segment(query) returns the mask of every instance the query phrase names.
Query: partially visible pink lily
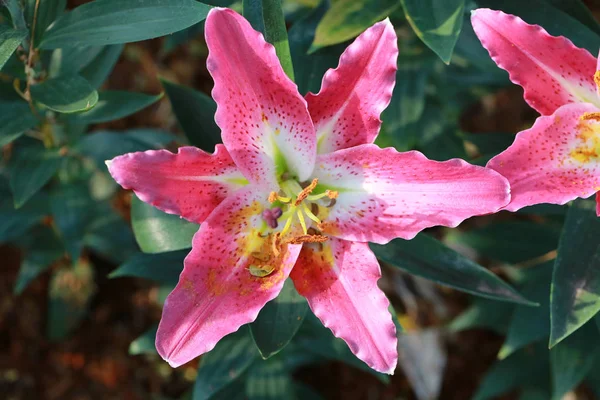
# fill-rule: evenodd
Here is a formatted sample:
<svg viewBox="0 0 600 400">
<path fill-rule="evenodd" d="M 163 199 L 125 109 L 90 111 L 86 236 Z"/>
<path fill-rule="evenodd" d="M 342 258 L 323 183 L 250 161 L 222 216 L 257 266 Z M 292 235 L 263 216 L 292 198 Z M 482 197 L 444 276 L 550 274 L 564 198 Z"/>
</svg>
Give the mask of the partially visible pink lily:
<svg viewBox="0 0 600 400">
<path fill-rule="evenodd" d="M 478 9 L 472 13 L 472 22 L 475 32 L 498 66 L 508 71 L 511 80 L 524 88 L 525 100 L 542 115 L 535 122 L 533 127 L 518 134 L 513 144 L 505 151 L 490 160 L 487 165 L 507 178 L 511 185 L 511 201 L 506 209 L 512 211 L 531 205 L 541 203 L 563 204 L 578 197 L 586 198 L 600 190 L 600 100 L 598 93 L 600 74 L 596 59 L 587 51 L 574 46 L 567 38 L 550 36 L 542 27 L 528 24 L 518 17 L 487 9 Z M 600 216 L 600 207 L 597 195 L 597 212 Z"/>
<path fill-rule="evenodd" d="M 156 342 L 159 354 L 176 367 L 213 348 L 221 338 L 255 319 L 263 306 L 278 295 L 286 278 L 290 275 L 298 292 L 306 298 L 315 315 L 337 336 L 346 341 L 353 353 L 378 372 L 393 373 L 397 360 L 397 340 L 386 297 L 377 286 L 381 268 L 366 242 L 386 243 L 396 237 L 411 239 L 422 229 L 436 225 L 455 226 L 468 217 L 497 211 L 509 201 L 508 182 L 496 172 L 456 160 L 434 162 L 417 152 L 400 153 L 371 144 L 377 136 L 381 123 L 379 116 L 390 101 L 395 79 L 398 40 L 388 19 L 374 25 L 356 39 L 341 56 L 339 68 L 326 72 L 320 93 L 302 97 L 280 67 L 274 48 L 239 15 L 228 9 L 211 9 L 204 28 L 209 49 L 208 68 L 215 82 L 212 94 L 218 105 L 216 120 L 222 131 L 223 142 L 212 155 L 191 147 L 181 147 L 176 155 L 164 150 L 122 155 L 109 162 L 109 170 L 117 182 L 157 208 L 200 224 L 178 284 L 166 300 Z"/>
</svg>

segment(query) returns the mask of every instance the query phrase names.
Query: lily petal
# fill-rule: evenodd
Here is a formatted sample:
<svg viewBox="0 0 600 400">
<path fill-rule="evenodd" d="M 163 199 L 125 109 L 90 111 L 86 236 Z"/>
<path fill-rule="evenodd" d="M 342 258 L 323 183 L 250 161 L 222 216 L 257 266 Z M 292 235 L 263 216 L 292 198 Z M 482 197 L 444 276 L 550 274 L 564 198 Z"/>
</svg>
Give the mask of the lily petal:
<svg viewBox="0 0 600 400">
<path fill-rule="evenodd" d="M 235 162 L 242 172 L 251 182 L 268 184 L 272 189 L 277 188 L 277 176 L 287 170 L 301 181 L 308 179 L 313 167 L 316 154 L 316 140 L 313 125 L 308 112 L 306 102 L 298 92 L 296 86 L 285 74 L 277 58 L 274 47 L 265 41 L 262 34 L 254 30 L 244 18 L 230 9 L 213 8 L 206 19 L 205 32 L 209 53 L 207 66 L 215 82 L 212 94 L 218 106 L 215 119 L 222 131 L 222 139 Z"/>
<path fill-rule="evenodd" d="M 194 147 L 180 147 L 176 155 L 166 150 L 152 150 L 144 152 L 129 153 L 115 158 L 107 163 L 110 174 L 124 189 L 132 189 L 141 200 L 154 206 L 167 213 L 179 215 L 192 222 L 201 223 L 227 196 L 248 183 L 239 171 L 224 146 L 219 144 L 212 155 Z"/>
<path fill-rule="evenodd" d="M 583 113 L 599 113 L 600 109 L 590 104 L 569 104 L 560 108 L 551 116 L 539 117 L 531 128 L 518 134 L 513 144 L 506 150 L 489 161 L 487 167 L 495 170 L 507 178 L 511 185 L 512 200 L 505 208 L 510 211 L 515 211 L 525 206 L 542 203 L 563 204 L 578 197 L 588 197 L 600 189 L 600 126 L 600 122 L 592 119 L 586 120 L 582 119 Z"/>
<path fill-rule="evenodd" d="M 342 54 L 337 68 L 328 70 L 324 76 L 319 94 L 307 93 L 306 98 L 311 116 L 317 133 L 318 153 L 327 153 L 362 144 L 372 143 L 377 136 L 381 125 L 380 114 L 389 104 L 395 83 L 396 62 L 398 54 L 397 39 L 392 23 L 387 19 L 372 26 L 359 36 Z"/>
<path fill-rule="evenodd" d="M 597 216 L 599 216 L 600 218 L 600 194 L 598 191 L 596 194 L 596 210 Z"/>
<path fill-rule="evenodd" d="M 311 310 L 334 335 L 344 340 L 356 356 L 377 371 L 390 374 L 394 372 L 398 358 L 396 330 L 388 310 L 389 301 L 376 284 L 381 275 L 380 268 L 376 258 L 366 243 L 352 242 L 332 238 L 321 245 L 305 245 L 290 276 L 298 292 L 307 299 Z"/>
<path fill-rule="evenodd" d="M 319 180 L 319 184 L 339 192 L 339 196 L 320 226 L 324 233 L 347 240 L 384 244 L 397 237 L 412 239 L 417 233 L 426 228 L 439 225 L 454 227 L 469 217 L 495 212 L 508 203 L 510 198 L 508 181 L 499 174 L 483 167 L 471 165 L 462 160 L 457 159 L 441 162 L 428 160 L 423 154 L 415 151 L 400 153 L 392 148 L 381 149 L 375 145 L 363 145 L 318 156 L 314 174 Z"/>
<path fill-rule="evenodd" d="M 472 22 L 475 32 L 498 66 L 509 72 L 511 81 L 522 86 L 525 91 L 525 100 L 542 115 L 550 115 L 559 107 L 568 103 L 589 102 L 598 102 L 593 76 L 596 70 L 596 59 L 586 50 L 578 48 L 569 40 L 561 36 L 557 37 L 549 35 L 542 27 L 528 24 L 518 17 L 489 9 L 479 9 L 472 12 Z"/>
<path fill-rule="evenodd" d="M 263 306 L 278 295 L 300 252 L 301 245 L 284 245 L 279 256 L 269 255 L 268 238 L 259 237 L 256 229 L 264 223 L 260 215 L 267 198 L 253 188 L 248 187 L 240 190 L 228 198 L 206 219 L 193 239 L 192 250 L 184 261 L 184 268 L 177 286 L 166 299 L 156 338 L 156 346 L 160 355 L 175 368 L 202 354 L 210 351 L 221 338 L 238 330 L 241 325 L 254 321 Z M 275 269 L 270 275 L 263 277 L 254 276 L 249 270 L 250 266 L 259 263 L 270 263 Z"/>
</svg>

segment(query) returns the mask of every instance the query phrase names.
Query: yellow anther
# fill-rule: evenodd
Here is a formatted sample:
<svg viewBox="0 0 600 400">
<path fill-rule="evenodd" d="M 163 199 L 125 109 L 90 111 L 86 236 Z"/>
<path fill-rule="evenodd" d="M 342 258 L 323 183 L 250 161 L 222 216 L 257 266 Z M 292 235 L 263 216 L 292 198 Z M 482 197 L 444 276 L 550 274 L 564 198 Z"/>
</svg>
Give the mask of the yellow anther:
<svg viewBox="0 0 600 400">
<path fill-rule="evenodd" d="M 289 203 L 291 200 L 291 198 L 278 195 L 276 192 L 272 191 L 269 195 L 268 200 L 270 203 L 274 203 L 275 201 L 279 201 L 283 203 Z"/>
<path fill-rule="evenodd" d="M 311 243 L 322 243 L 328 240 L 328 237 L 320 235 L 304 235 L 293 238 L 286 242 L 292 244 Z"/>
<path fill-rule="evenodd" d="M 299 193 L 294 203 L 295 206 L 297 206 L 308 197 L 309 197 L 310 193 L 315 189 L 318 183 L 318 178 L 316 178 L 312 180 L 312 182 Z"/>
<path fill-rule="evenodd" d="M 600 112 L 585 112 L 580 118 L 580 120 L 593 120 L 600 121 Z"/>
<path fill-rule="evenodd" d="M 275 191 L 271 191 L 268 197 L 269 204 L 270 203 L 274 203 L 277 199 L 278 195 Z"/>
<path fill-rule="evenodd" d="M 307 228 L 305 220 L 301 209 L 297 209 L 296 214 L 301 225 L 303 231 L 306 236 L 307 233 Z"/>
<path fill-rule="evenodd" d="M 339 194 L 338 191 L 326 190 L 325 195 L 331 199 L 337 199 Z"/>
</svg>

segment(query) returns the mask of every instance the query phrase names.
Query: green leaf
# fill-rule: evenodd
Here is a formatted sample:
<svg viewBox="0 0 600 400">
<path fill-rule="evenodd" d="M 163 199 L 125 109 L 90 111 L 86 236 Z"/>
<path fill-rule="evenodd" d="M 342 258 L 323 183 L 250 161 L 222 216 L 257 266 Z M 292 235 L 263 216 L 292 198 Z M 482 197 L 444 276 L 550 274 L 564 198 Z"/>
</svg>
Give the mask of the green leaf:
<svg viewBox="0 0 600 400">
<path fill-rule="evenodd" d="M 158 325 L 156 325 L 144 332 L 141 336 L 137 338 L 130 344 L 129 349 L 129 355 L 152 354 L 157 354 L 155 344 L 156 336 Z"/>
<path fill-rule="evenodd" d="M 524 295 L 528 298 L 539 303 L 541 307 L 517 307 L 510 321 L 505 341 L 498 354 L 498 359 L 504 359 L 517 350 L 529 344 L 548 337 L 550 330 L 550 313 L 549 309 L 550 295 L 550 288 L 553 266 L 553 262 L 551 261 L 539 266 L 525 270 L 526 279 L 521 290 Z"/>
<path fill-rule="evenodd" d="M 194 391 L 193 400 L 208 400 L 232 383 L 249 369 L 252 364 L 260 358 L 246 329 L 243 328 L 239 331 L 227 336 L 219 341 L 213 350 L 202 357 L 194 387 Z"/>
<path fill-rule="evenodd" d="M 88 262 L 80 261 L 70 268 L 64 268 L 56 272 L 51 279 L 49 293 L 47 334 L 50 340 L 58 340 L 62 339 L 75 328 L 79 325 L 80 322 L 86 314 L 91 298 L 96 291 L 93 279 L 93 271 L 92 267 Z"/>
<path fill-rule="evenodd" d="M 34 39 L 34 46 L 38 46 L 43 36 L 45 31 L 51 23 L 65 11 L 67 0 L 39 0 Z M 34 18 L 36 0 L 25 0 L 26 4 L 25 15 L 29 26 L 32 26 Z"/>
<path fill-rule="evenodd" d="M 38 229 L 34 230 L 31 236 L 31 243 L 25 251 L 25 256 L 21 265 L 14 289 L 14 295 L 20 295 L 28 285 L 36 278 L 46 270 L 57 260 L 63 256 L 64 250 L 62 244 L 56 234 L 51 228 L 45 226 Z"/>
<path fill-rule="evenodd" d="M 11 142 L 19 137 L 26 131 L 37 125 L 38 121 L 36 117 L 32 113 L 27 103 L 23 102 L 0 102 L 0 147 L 1 147 Z"/>
<path fill-rule="evenodd" d="M 1 70 L 22 41 L 27 37 L 27 31 L 23 30 L 15 30 L 7 26 L 0 25 L 0 70 Z"/>
<path fill-rule="evenodd" d="M 431 280 L 437 283 L 476 295 L 496 300 L 506 301 L 529 305 L 535 304 L 525 298 L 510 286 L 488 270 L 456 252 L 430 236 L 422 233 L 412 240 L 396 239 L 386 245 L 371 244 L 371 248 L 379 259 L 412 274 Z"/>
<path fill-rule="evenodd" d="M 323 18 L 317 27 L 314 40 L 309 51 L 314 52 L 320 48 L 344 42 L 357 36 L 366 29 L 378 21 L 382 20 L 400 6 L 399 0 L 338 0 L 333 2 L 332 6 L 325 14 Z"/>
<path fill-rule="evenodd" d="M 175 215 L 167 214 L 141 201 L 133 194 L 131 208 L 131 220 L 136 240 L 144 253 L 159 253 L 190 248 L 193 235 L 198 231 L 199 225 L 187 221 Z"/>
<path fill-rule="evenodd" d="M 447 327 L 450 332 L 459 332 L 465 330 L 476 328 L 482 328 L 489 329 L 499 334 L 506 334 L 508 324 L 514 311 L 517 306 L 511 303 L 493 301 L 485 298 L 475 298 L 471 306 L 466 310 L 455 318 Z"/>
<path fill-rule="evenodd" d="M 324 51 L 318 51 L 312 54 L 307 53 L 314 39 L 317 26 L 329 8 L 329 0 L 322 0 L 318 7 L 311 11 L 307 16 L 293 24 L 289 32 L 289 42 L 291 55 L 295 69 L 295 79 L 300 93 L 305 94 L 308 92 L 317 93 L 320 89 L 323 76 L 328 69 L 336 67 L 340 56 L 345 48 L 344 44 L 333 46 Z"/>
<path fill-rule="evenodd" d="M 294 81 L 294 72 L 288 39 L 288 36 L 283 11 L 281 5 L 281 0 L 243 0 L 243 15 L 251 24 L 256 30 L 263 33 L 266 41 L 274 46 L 278 57 L 284 71 L 291 80 Z"/>
<path fill-rule="evenodd" d="M 448 65 L 462 27 L 464 7 L 464 0 L 401 0 L 406 17 L 418 37 L 442 59 Z"/>
<path fill-rule="evenodd" d="M 99 93 L 99 98 L 95 107 L 88 111 L 74 115 L 71 121 L 75 123 L 88 124 L 106 122 L 126 117 L 135 113 L 153 104 L 162 98 L 164 94 L 154 95 L 148 95 L 140 93 L 119 91 L 104 91 Z"/>
<path fill-rule="evenodd" d="M 552 281 L 551 304 L 551 325 L 550 346 L 554 346 L 575 331 L 595 315 L 600 309 L 600 243 L 598 239 L 600 232 L 600 220 L 596 217 L 594 201 L 575 201 L 569 209 L 564 227 L 561 236 Z"/>
<path fill-rule="evenodd" d="M 560 231 L 554 225 L 546 224 L 538 224 L 527 221 L 506 221 L 488 225 L 465 232 L 452 229 L 446 237 L 447 242 L 471 247 L 484 256 L 509 263 L 516 263 L 532 259 L 543 255 L 557 248 Z"/>
<path fill-rule="evenodd" d="M 133 42 L 160 37 L 184 29 L 205 19 L 210 7 L 194 0 L 130 0 L 126 1 L 118 0 L 97 0 L 82 5 L 63 15 L 47 30 L 40 45 L 41 48 L 50 49 L 80 45 L 95 46 Z"/>
<path fill-rule="evenodd" d="M 592 321 L 584 326 L 559 344 L 552 348 L 550 352 L 550 358 L 553 386 L 553 400 L 561 400 L 565 394 L 578 385 L 591 370 L 600 352 L 600 339 L 597 328 Z"/>
<path fill-rule="evenodd" d="M 106 259 L 115 264 L 123 262 L 135 254 L 139 251 L 138 247 L 134 239 L 132 230 L 128 224 L 106 203 L 102 203 L 96 210 L 96 217 L 91 223 L 84 239 L 85 246 L 89 248 Z"/>
<path fill-rule="evenodd" d="M 294 389 L 292 379 L 283 361 L 278 357 L 265 361 L 259 361 L 253 365 L 249 372 L 246 382 L 246 395 L 249 400 L 293 400 L 297 398 L 294 395 Z"/>
<path fill-rule="evenodd" d="M 250 330 L 255 343 L 261 355 L 265 359 L 270 358 L 282 350 L 292 339 L 302 324 L 308 308 L 308 304 L 304 298 L 298 294 L 291 280 L 287 279 L 282 290 L 276 298 L 265 305 L 254 322 L 250 326 Z"/>
<path fill-rule="evenodd" d="M 88 110 L 95 106 L 98 100 L 98 93 L 85 79 L 78 75 L 65 76 L 49 79 L 41 83 L 31 87 L 31 94 L 33 99 L 50 109 L 62 113 L 71 113 Z"/>
<path fill-rule="evenodd" d="M 112 46 L 107 46 L 85 67 L 80 71 L 80 75 L 86 79 L 93 88 L 97 89 L 103 84 L 113 69 L 121 54 L 124 47 L 123 45 L 114 45 Z"/>
<path fill-rule="evenodd" d="M 488 370 L 473 398 L 475 400 L 497 399 L 501 395 L 521 386 L 538 384 L 543 385 L 549 381 L 548 349 L 541 343 L 531 347 L 517 352 L 505 359 L 497 362 Z"/>
<path fill-rule="evenodd" d="M 61 163 L 61 158 L 57 149 L 46 149 L 40 144 L 35 143 L 31 145 L 21 147 L 16 151 L 11 160 L 10 169 L 10 185 L 14 198 L 14 204 L 16 208 L 21 207 L 51 179 L 57 171 Z"/>
<path fill-rule="evenodd" d="M 551 4 L 558 9 L 574 18 L 598 34 L 600 34 L 600 23 L 595 18 L 590 9 L 584 4 L 582 0 L 545 0 L 546 2 Z"/>
<path fill-rule="evenodd" d="M 27 27 L 24 16 L 24 11 L 20 0 L 5 0 L 0 2 L 0 6 L 3 5 L 8 9 L 13 25 L 16 29 L 21 30 L 26 30 Z"/>
<path fill-rule="evenodd" d="M 569 8 L 568 4 L 558 7 L 559 0 L 547 1 L 549 0 L 529 0 L 525 2 L 521 0 L 476 0 L 480 7 L 485 7 L 503 11 L 507 13 L 517 15 L 529 24 L 536 24 L 540 25 L 552 35 L 557 36 L 562 35 L 570 39 L 576 46 L 584 48 L 594 54 L 598 52 L 598 43 L 600 40 L 600 35 L 581 22 L 565 12 Z"/>
<path fill-rule="evenodd" d="M 215 145 L 221 142 L 221 132 L 214 119 L 217 106 L 212 98 L 201 92 L 160 79 L 171 103 L 173 111 L 178 121 L 191 144 L 209 152 L 214 151 Z"/>
<path fill-rule="evenodd" d="M 78 73 L 91 64 L 94 60 L 98 58 L 105 48 L 101 46 L 96 46 L 92 47 L 86 46 L 75 46 L 71 47 L 53 50 L 48 69 L 49 78 L 65 75 L 73 75 Z"/>
<path fill-rule="evenodd" d="M 183 268 L 183 262 L 185 257 L 189 251 L 185 250 L 174 251 L 156 254 L 137 253 L 121 265 L 109 275 L 110 278 L 123 277 L 137 277 L 154 280 L 163 284 L 171 285 L 175 286 L 179 280 L 179 276 Z"/>
<path fill-rule="evenodd" d="M 72 260 L 78 260 L 83 246 L 83 240 L 87 229 L 94 215 L 94 211 L 96 204 L 92 199 L 89 192 L 87 182 L 85 181 L 80 183 L 70 184 L 63 184 L 53 188 L 50 197 L 50 204 L 54 221 L 59 230 L 63 242 Z"/>
</svg>

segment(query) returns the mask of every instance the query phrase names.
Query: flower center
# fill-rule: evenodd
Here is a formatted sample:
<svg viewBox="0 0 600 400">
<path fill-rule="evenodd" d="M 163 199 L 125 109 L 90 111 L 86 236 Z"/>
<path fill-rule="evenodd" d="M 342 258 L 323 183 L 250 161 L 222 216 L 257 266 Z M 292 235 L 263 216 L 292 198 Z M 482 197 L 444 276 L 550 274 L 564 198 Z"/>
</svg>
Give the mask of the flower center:
<svg viewBox="0 0 600 400">
<path fill-rule="evenodd" d="M 578 131 L 577 142 L 570 153 L 571 158 L 582 164 L 587 164 L 593 161 L 597 162 L 600 161 L 600 113 L 596 112 L 586 112 L 581 117 L 577 127 Z"/>
</svg>

